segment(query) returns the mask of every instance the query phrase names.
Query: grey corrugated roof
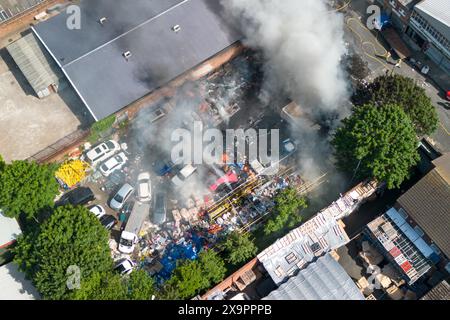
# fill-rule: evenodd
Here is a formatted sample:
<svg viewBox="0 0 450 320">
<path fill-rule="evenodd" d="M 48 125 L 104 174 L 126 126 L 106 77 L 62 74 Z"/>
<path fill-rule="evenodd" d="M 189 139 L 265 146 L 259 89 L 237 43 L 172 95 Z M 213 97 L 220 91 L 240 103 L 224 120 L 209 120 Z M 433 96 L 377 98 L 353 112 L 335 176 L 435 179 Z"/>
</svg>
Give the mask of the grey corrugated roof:
<svg viewBox="0 0 450 320">
<path fill-rule="evenodd" d="M 450 286 L 447 281 L 444 280 L 435 287 L 430 291 L 423 297 L 422 296 L 421 300 L 450 300 Z"/>
<path fill-rule="evenodd" d="M 354 282 L 338 262 L 331 257 L 331 255 L 327 254 L 308 266 L 307 268 L 299 272 L 299 274 L 291 278 L 277 289 L 272 292 L 262 300 L 364 300 L 364 297 Z"/>
<path fill-rule="evenodd" d="M 102 119 L 135 101 L 218 53 L 242 38 L 241 33 L 225 22 L 221 14 L 222 7 L 219 0 L 136 0 L 130 3 L 118 0 L 101 0 L 91 1 L 81 0 L 81 30 L 69 30 L 66 26 L 67 15 L 63 13 L 34 27 L 35 32 L 61 66 L 88 107 L 97 119 Z M 127 50 L 133 54 L 128 63 L 122 55 Z M 181 29 L 178 33 L 171 30 L 174 25 L 180 25 Z M 107 21 L 103 26 L 98 22 L 101 17 L 106 17 Z"/>
<path fill-rule="evenodd" d="M 446 166 L 438 166 L 429 173 L 398 199 L 398 203 L 423 230 L 443 252 L 448 257 L 450 257 L 450 185 L 440 173 Z"/>
<path fill-rule="evenodd" d="M 36 38 L 34 34 L 30 33 L 6 47 L 8 51 L 38 96 L 40 92 L 47 89 L 50 85 L 59 83 L 59 79 L 63 77 L 61 70 L 59 70 L 55 63 Z"/>
</svg>

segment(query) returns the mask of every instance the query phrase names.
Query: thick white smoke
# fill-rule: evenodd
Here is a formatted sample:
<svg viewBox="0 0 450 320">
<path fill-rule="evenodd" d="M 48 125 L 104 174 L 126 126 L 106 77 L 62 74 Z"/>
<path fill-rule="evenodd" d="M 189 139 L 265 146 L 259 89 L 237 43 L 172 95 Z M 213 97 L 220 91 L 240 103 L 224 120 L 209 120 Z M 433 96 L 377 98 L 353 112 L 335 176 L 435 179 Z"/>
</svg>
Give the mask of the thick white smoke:
<svg viewBox="0 0 450 320">
<path fill-rule="evenodd" d="M 341 68 L 341 59 L 346 50 L 343 38 L 343 17 L 339 14 L 331 12 L 326 0 L 223 0 L 222 4 L 236 21 L 240 22 L 246 37 L 246 45 L 262 51 L 266 60 L 266 74 L 268 91 L 283 89 L 295 100 L 314 114 L 330 111 L 339 111 L 347 97 L 347 84 Z"/>
</svg>

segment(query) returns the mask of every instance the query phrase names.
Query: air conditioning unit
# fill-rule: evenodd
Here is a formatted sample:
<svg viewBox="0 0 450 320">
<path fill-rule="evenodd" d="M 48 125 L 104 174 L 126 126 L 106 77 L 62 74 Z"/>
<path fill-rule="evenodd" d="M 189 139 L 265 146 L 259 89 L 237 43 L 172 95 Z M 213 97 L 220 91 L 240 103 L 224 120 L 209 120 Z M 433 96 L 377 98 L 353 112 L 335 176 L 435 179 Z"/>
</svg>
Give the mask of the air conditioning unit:
<svg viewBox="0 0 450 320">
<path fill-rule="evenodd" d="M 133 54 L 129 51 L 127 51 L 123 53 L 123 57 L 128 60 L 132 55 Z"/>
</svg>

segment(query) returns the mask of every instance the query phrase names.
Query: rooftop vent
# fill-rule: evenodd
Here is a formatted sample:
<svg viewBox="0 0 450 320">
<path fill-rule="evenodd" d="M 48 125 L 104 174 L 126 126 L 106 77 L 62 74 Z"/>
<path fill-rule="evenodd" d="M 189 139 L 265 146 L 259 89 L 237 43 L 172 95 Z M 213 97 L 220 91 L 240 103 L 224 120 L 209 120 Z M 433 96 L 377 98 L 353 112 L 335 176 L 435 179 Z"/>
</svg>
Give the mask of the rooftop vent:
<svg viewBox="0 0 450 320">
<path fill-rule="evenodd" d="M 130 51 L 127 51 L 123 53 L 123 57 L 128 61 L 128 60 L 132 55 Z"/>
<path fill-rule="evenodd" d="M 177 34 L 181 29 L 180 25 L 176 25 L 172 27 L 172 31 L 176 32 Z"/>
<path fill-rule="evenodd" d="M 102 25 L 104 25 L 106 23 L 107 19 L 106 17 L 103 17 L 99 19 L 99 23 Z"/>
</svg>

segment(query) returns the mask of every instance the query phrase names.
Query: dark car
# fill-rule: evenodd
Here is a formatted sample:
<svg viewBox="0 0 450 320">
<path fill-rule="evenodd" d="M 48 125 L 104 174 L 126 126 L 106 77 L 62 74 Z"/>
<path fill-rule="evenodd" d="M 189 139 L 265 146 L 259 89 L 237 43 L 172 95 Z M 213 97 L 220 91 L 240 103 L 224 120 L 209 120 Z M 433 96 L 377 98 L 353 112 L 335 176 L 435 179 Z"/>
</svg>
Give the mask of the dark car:
<svg viewBox="0 0 450 320">
<path fill-rule="evenodd" d="M 61 206 L 70 205 L 74 206 L 83 205 L 87 204 L 92 201 L 95 200 L 95 196 L 91 189 L 87 187 L 80 187 L 66 193 L 61 197 L 59 201 L 57 201 L 55 205 L 58 207 Z"/>
<path fill-rule="evenodd" d="M 164 193 L 160 192 L 156 194 L 155 199 L 154 208 L 153 219 L 153 223 L 157 225 L 160 225 L 166 222 L 167 218 L 166 207 L 166 197 Z"/>
<path fill-rule="evenodd" d="M 110 215 L 104 215 L 100 220 L 101 224 L 108 230 L 110 230 L 114 228 L 114 227 L 118 222 L 116 218 L 114 216 Z"/>
</svg>

